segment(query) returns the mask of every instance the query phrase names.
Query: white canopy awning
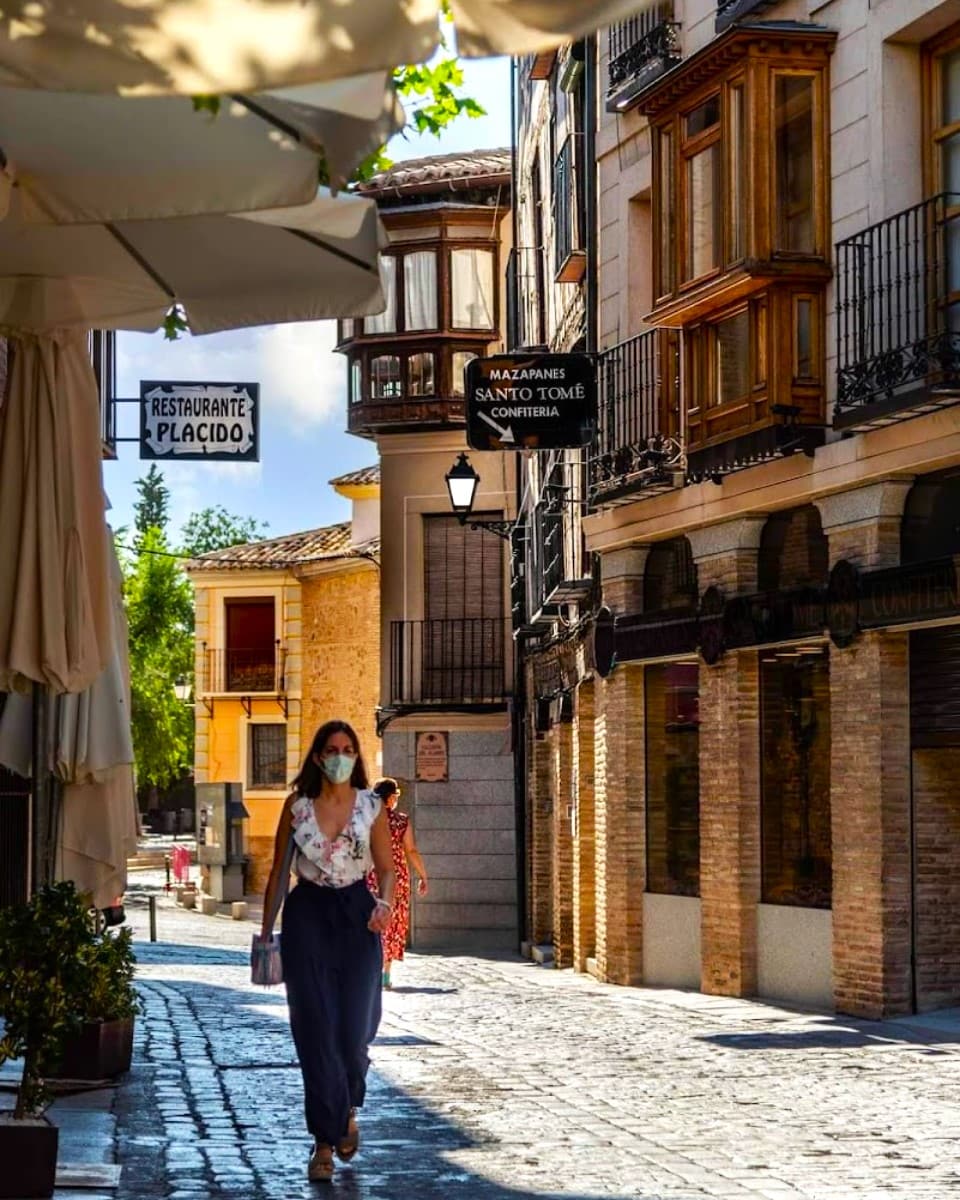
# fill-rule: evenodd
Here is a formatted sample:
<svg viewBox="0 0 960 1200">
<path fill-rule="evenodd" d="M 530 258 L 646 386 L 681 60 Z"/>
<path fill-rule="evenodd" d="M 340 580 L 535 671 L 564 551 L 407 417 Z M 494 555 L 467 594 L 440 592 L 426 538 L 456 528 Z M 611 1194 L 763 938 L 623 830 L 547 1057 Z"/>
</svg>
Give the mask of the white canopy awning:
<svg viewBox="0 0 960 1200">
<path fill-rule="evenodd" d="M 163 94 L 227 93 L 265 90 L 339 78 L 429 60 L 439 44 L 440 0 L 174 0 L 146 5 L 142 0 L 39 0 L 6 13 L 0 29 L 0 82 L 53 90 Z M 531 53 L 550 49 L 651 6 L 654 0 L 451 0 L 461 53 L 470 56 Z"/>
<path fill-rule="evenodd" d="M 208 333 L 250 326 L 370 314 L 384 308 L 377 253 L 383 236 L 374 201 L 357 197 L 321 195 L 308 205 L 249 213 L 65 226 L 24 224 L 15 192 L 8 218 L 0 223 L 0 325 L 38 334 L 74 328 L 157 330 L 174 303 L 182 306 L 193 333 Z"/>
</svg>

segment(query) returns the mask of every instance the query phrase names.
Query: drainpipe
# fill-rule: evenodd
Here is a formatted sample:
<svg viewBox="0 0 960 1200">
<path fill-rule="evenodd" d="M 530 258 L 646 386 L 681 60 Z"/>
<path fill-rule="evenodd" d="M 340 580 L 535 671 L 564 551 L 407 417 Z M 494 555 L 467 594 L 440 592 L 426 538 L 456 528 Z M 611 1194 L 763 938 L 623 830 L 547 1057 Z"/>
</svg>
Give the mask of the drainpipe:
<svg viewBox="0 0 960 1200">
<path fill-rule="evenodd" d="M 590 354 L 596 353 L 598 341 L 598 185 L 596 159 L 596 139 L 598 116 L 598 42 L 595 33 L 585 40 L 584 89 L 585 93 L 584 134 L 585 161 L 588 167 L 585 192 L 587 241 L 586 249 L 586 287 L 585 292 L 586 314 L 586 351 Z"/>
<path fill-rule="evenodd" d="M 526 744 L 526 700 L 523 643 L 513 640 L 514 696 L 511 733 L 514 753 L 515 866 L 516 880 L 518 947 L 527 937 L 526 912 L 527 895 L 526 878 L 527 749 Z M 518 120 L 517 91 L 518 59 L 511 60 L 511 217 L 514 259 L 519 271 L 519 221 L 517 180 Z M 515 455 L 514 471 L 518 522 L 524 520 L 522 505 L 523 494 L 520 455 Z M 511 571 L 513 568 L 513 545 L 511 541 Z"/>
</svg>

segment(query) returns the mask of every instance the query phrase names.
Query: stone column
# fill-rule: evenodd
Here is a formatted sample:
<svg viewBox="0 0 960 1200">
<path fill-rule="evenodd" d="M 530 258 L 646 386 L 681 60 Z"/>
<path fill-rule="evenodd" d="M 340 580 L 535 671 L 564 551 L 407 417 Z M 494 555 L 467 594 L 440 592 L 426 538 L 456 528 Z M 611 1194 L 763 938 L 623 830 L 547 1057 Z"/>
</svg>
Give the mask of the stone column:
<svg viewBox="0 0 960 1200">
<path fill-rule="evenodd" d="M 760 752 L 758 655 L 754 649 L 727 652 L 716 666 L 700 666 L 700 828 L 702 987 L 706 993 L 739 996 L 755 994 L 757 983 L 757 908 L 760 898 Z M 757 585 L 757 556 L 765 517 L 753 516 L 692 532 L 688 535 L 697 569 L 700 593 L 716 585 L 726 597 L 753 592 Z"/>
<path fill-rule="evenodd" d="M 598 975 L 608 982 L 634 986 L 642 982 L 642 911 L 645 882 L 643 669 L 623 664 L 608 679 L 598 682 L 595 700 L 595 794 L 596 952 Z M 644 568 L 649 547 L 635 546 L 602 555 L 603 601 L 617 614 L 642 611 Z"/>
<path fill-rule="evenodd" d="M 587 959 L 595 957 L 596 943 L 596 858 L 595 835 L 595 777 L 594 773 L 596 713 L 594 698 L 595 683 L 591 680 L 581 684 L 578 692 L 573 734 L 573 789 L 576 819 L 573 842 L 573 964 L 576 971 L 586 971 Z"/>
<path fill-rule="evenodd" d="M 910 1011 L 912 1004 L 911 953 L 910 756 L 908 632 L 867 631 L 845 650 L 831 645 L 830 668 L 831 724 L 831 822 L 832 826 L 834 999 L 838 1011 L 872 1019 Z M 901 517 L 911 480 L 888 480 L 816 501 L 830 545 L 831 564 L 845 558 L 863 570 L 898 565 Z"/>
<path fill-rule="evenodd" d="M 555 965 L 559 968 L 571 966 L 573 961 L 573 850 L 572 827 L 573 779 L 573 724 L 568 721 L 555 726 L 552 735 L 553 749 L 552 762 L 553 817 L 552 824 L 552 927 Z"/>
</svg>

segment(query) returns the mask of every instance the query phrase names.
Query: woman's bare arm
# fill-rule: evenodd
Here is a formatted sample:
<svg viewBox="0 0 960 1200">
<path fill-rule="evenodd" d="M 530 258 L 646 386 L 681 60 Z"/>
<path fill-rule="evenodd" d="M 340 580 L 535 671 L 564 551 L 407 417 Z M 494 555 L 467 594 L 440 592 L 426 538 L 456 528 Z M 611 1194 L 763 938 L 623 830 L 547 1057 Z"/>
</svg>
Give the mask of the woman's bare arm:
<svg viewBox="0 0 960 1200">
<path fill-rule="evenodd" d="M 278 889 L 282 882 L 280 878 L 283 862 L 292 828 L 291 809 L 297 793 L 293 791 L 285 800 L 278 825 L 275 841 L 273 862 L 265 891 L 263 907 L 263 919 L 261 929 L 261 936 L 266 936 L 268 932 L 266 925 Z"/>
<path fill-rule="evenodd" d="M 423 860 L 415 841 L 412 820 L 407 826 L 403 839 L 403 847 L 418 876 L 418 893 L 426 896 L 428 888 L 427 874 Z"/>
<path fill-rule="evenodd" d="M 371 849 L 379 887 L 379 895 L 387 903 L 392 905 L 395 887 L 395 874 L 390 834 L 386 808 L 382 808 L 371 829 Z"/>
</svg>

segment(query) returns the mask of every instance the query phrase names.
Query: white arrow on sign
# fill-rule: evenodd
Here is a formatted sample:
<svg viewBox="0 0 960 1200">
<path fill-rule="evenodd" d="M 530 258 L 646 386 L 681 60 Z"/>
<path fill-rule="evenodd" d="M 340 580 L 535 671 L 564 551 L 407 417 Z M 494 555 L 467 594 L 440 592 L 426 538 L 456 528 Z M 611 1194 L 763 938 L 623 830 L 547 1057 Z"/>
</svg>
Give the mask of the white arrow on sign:
<svg viewBox="0 0 960 1200">
<path fill-rule="evenodd" d="M 516 441 L 511 426 L 502 427 L 484 412 L 477 413 L 481 419 L 496 431 L 501 441 L 505 443 L 512 443 Z"/>
</svg>

